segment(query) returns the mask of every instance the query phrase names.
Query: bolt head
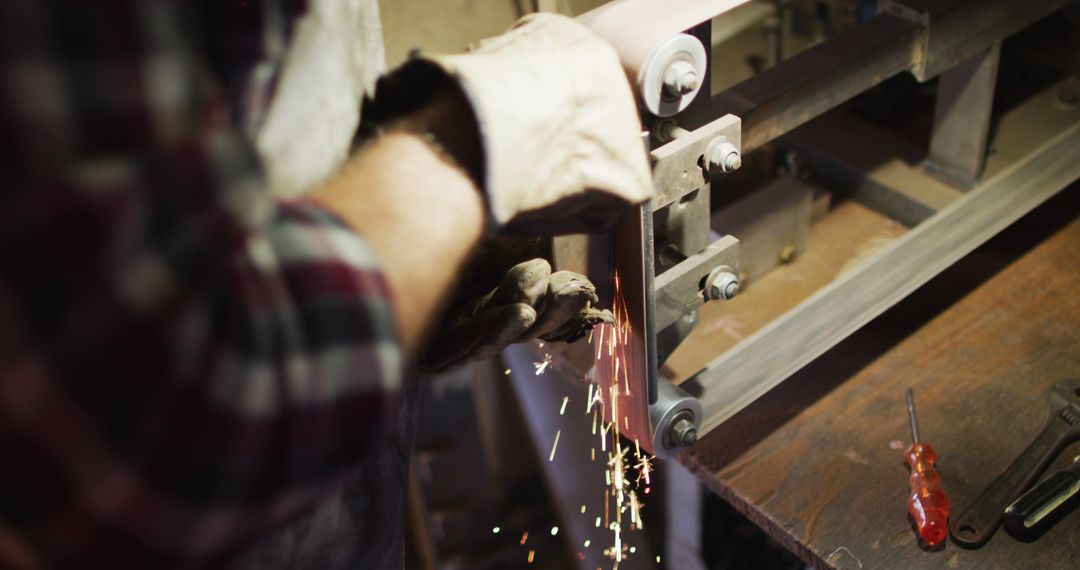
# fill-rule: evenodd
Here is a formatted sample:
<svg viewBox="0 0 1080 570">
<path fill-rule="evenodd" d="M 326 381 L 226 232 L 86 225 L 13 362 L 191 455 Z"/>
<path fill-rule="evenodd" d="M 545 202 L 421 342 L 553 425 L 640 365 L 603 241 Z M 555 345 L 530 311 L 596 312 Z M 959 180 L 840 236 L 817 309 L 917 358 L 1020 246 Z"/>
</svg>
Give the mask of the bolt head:
<svg viewBox="0 0 1080 570">
<path fill-rule="evenodd" d="M 738 276 L 729 271 L 715 270 L 709 276 L 706 281 L 707 286 L 706 293 L 707 300 L 729 300 L 737 296 L 740 291 L 740 281 Z"/>
<path fill-rule="evenodd" d="M 742 164 L 741 155 L 739 151 L 734 145 L 722 138 L 718 138 L 709 143 L 705 153 L 705 162 L 706 170 L 712 173 L 722 172 L 724 173 L 731 172 L 740 168 Z"/>
<path fill-rule="evenodd" d="M 681 417 L 674 422 L 669 429 L 667 440 L 669 445 L 675 447 L 685 447 L 691 445 L 697 441 L 697 430 L 693 423 L 685 417 Z"/>
<path fill-rule="evenodd" d="M 691 71 L 682 75 L 677 82 L 677 90 L 682 94 L 688 94 L 699 88 L 700 80 L 696 72 Z"/>
<path fill-rule="evenodd" d="M 741 155 L 736 151 L 727 154 L 724 158 L 724 171 L 727 172 L 733 171 L 738 169 L 742 166 Z"/>
<path fill-rule="evenodd" d="M 691 62 L 680 60 L 671 63 L 665 71 L 663 81 L 665 91 L 670 95 L 677 97 L 689 94 L 697 90 L 700 85 L 700 78 Z"/>
</svg>

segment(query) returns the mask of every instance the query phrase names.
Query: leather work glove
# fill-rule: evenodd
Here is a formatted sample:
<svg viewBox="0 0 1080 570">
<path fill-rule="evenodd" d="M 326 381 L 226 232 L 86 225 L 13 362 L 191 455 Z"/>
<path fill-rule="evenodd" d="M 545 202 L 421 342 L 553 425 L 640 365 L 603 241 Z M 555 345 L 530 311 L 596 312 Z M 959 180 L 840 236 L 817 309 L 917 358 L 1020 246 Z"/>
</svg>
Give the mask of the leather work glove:
<svg viewBox="0 0 1080 570">
<path fill-rule="evenodd" d="M 506 272 L 498 286 L 487 293 L 466 303 L 463 309 L 449 319 L 431 341 L 420 362 L 421 368 L 431 371 L 440 371 L 472 361 L 490 358 L 511 344 L 536 338 L 552 342 L 574 342 L 582 337 L 598 323 L 615 323 L 612 313 L 591 307 L 598 300 L 593 285 L 582 275 L 567 271 L 552 272 L 548 261 L 538 258 L 519 263 Z"/>
<path fill-rule="evenodd" d="M 534 14 L 519 21 L 507 33 L 484 41 L 467 53 L 456 55 L 419 55 L 378 82 L 375 98 L 365 108 L 364 127 L 370 134 L 425 106 L 448 85 L 460 91 L 471 110 L 482 150 L 476 173 L 466 167 L 486 196 L 492 225 L 509 233 L 540 235 L 605 230 L 628 208 L 652 197 L 651 178 L 633 93 L 614 49 L 575 20 L 551 14 Z M 431 132 L 437 144 L 441 139 L 462 140 L 452 132 Z"/>
</svg>

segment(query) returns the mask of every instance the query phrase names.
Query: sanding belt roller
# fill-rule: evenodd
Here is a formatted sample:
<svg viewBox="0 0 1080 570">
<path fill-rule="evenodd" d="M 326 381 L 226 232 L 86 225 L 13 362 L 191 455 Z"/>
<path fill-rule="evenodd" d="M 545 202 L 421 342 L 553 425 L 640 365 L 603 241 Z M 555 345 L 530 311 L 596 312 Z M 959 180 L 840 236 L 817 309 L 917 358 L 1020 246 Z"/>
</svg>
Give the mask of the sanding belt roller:
<svg viewBox="0 0 1080 570">
<path fill-rule="evenodd" d="M 685 109 L 699 92 L 706 74 L 707 52 L 698 39 L 683 32 L 718 15 L 748 2 L 748 0 L 616 0 L 579 16 L 577 20 L 586 25 L 615 48 L 631 83 L 636 86 L 638 100 L 649 113 L 661 117 L 669 117 Z"/>
<path fill-rule="evenodd" d="M 576 18 L 616 49 L 643 112 L 660 117 L 670 117 L 686 109 L 703 87 L 709 95 L 709 86 L 703 85 L 708 63 L 708 52 L 699 39 L 685 32 L 721 14 L 748 2 L 748 0 L 615 0 Z M 661 456 L 671 456 L 696 439 L 696 427 L 701 421 L 702 409 L 699 401 L 666 381 L 661 381 L 650 391 L 648 378 L 656 378 L 655 370 L 649 373 L 645 347 L 641 345 L 629 348 L 626 355 L 638 362 L 624 363 L 634 377 L 630 389 L 618 391 L 618 408 L 629 426 L 622 434 L 633 440 L 640 439 L 642 446 Z M 627 298 L 631 322 L 635 330 L 644 330 L 644 298 Z M 605 394 L 615 378 L 609 366 L 598 363 L 597 379 Z M 637 287 L 624 287 L 624 291 L 643 292 L 640 282 Z M 624 283 L 632 276 L 622 267 Z M 646 396 L 651 393 L 656 397 L 651 403 Z M 652 283 L 641 275 L 642 283 Z M 619 421 L 608 416 L 607 421 Z"/>
</svg>

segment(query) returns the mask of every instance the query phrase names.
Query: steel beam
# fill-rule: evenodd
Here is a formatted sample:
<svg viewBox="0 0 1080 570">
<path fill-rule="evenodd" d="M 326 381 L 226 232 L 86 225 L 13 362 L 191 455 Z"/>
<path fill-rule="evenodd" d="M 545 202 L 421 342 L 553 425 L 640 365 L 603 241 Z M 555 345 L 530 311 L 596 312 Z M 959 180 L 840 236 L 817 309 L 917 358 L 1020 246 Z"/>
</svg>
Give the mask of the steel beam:
<svg viewBox="0 0 1080 570">
<path fill-rule="evenodd" d="M 922 25 L 924 29 L 918 49 L 920 56 L 911 71 L 919 81 L 927 81 L 988 49 L 1002 39 L 1014 34 L 1071 3 L 1074 0 L 882 0 L 878 6 L 882 12 L 907 18 Z"/>
<path fill-rule="evenodd" d="M 924 29 L 920 24 L 907 19 L 890 15 L 880 15 L 848 31 L 766 70 L 715 96 L 712 101 L 714 117 L 732 113 L 742 119 L 742 150 L 745 154 L 805 123 L 898 73 L 911 69 L 917 59 L 917 50 Z"/>
</svg>

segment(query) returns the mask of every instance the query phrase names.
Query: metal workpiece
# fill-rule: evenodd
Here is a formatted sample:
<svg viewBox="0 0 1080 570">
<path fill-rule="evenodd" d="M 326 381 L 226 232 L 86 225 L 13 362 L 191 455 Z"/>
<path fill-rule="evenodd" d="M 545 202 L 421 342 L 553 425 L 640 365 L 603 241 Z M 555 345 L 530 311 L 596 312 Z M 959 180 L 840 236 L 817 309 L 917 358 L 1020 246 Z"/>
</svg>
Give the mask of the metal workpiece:
<svg viewBox="0 0 1080 570">
<path fill-rule="evenodd" d="M 726 267 L 731 273 L 736 273 L 739 259 L 739 240 L 729 234 L 712 243 L 702 251 L 685 259 L 680 263 L 656 277 L 654 284 L 654 321 L 657 332 L 663 330 L 691 311 L 702 305 L 706 299 L 705 283 L 710 274 L 719 267 Z M 731 289 L 729 284 L 724 287 Z"/>
<path fill-rule="evenodd" d="M 650 152 L 653 163 L 653 178 L 655 193 L 652 204 L 654 210 L 658 210 L 705 186 L 706 180 L 703 168 L 705 152 L 710 143 L 721 137 L 737 149 L 741 148 L 742 133 L 742 123 L 739 117 L 730 114 L 725 115 L 690 132 L 680 132 L 678 137 Z"/>
<path fill-rule="evenodd" d="M 594 284 L 599 301 L 597 305 L 601 307 L 611 307 L 614 299 L 613 285 L 611 279 L 613 237 L 609 232 L 598 234 L 568 234 L 551 238 L 552 271 L 568 270 L 584 275 Z"/>
<path fill-rule="evenodd" d="M 703 156 L 703 165 L 705 169 L 710 175 L 714 175 L 731 172 L 741 167 L 742 163 L 741 155 L 739 149 L 724 137 L 720 136 L 712 140 L 707 146 Z"/>
<path fill-rule="evenodd" d="M 703 416 L 701 403 L 665 378 L 658 378 L 658 398 L 649 408 L 650 420 L 653 432 L 652 442 L 654 453 L 658 456 L 667 458 L 674 457 L 684 448 L 696 442 L 699 434 L 699 427 Z"/>
<path fill-rule="evenodd" d="M 734 273 L 733 269 L 725 265 L 718 267 L 708 274 L 705 281 L 705 286 L 703 290 L 704 296 L 706 301 L 727 300 L 733 299 L 739 293 L 740 287 L 740 281 L 738 275 Z"/>
</svg>

